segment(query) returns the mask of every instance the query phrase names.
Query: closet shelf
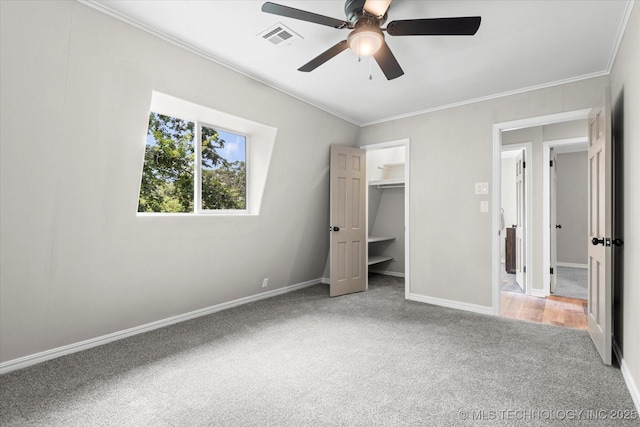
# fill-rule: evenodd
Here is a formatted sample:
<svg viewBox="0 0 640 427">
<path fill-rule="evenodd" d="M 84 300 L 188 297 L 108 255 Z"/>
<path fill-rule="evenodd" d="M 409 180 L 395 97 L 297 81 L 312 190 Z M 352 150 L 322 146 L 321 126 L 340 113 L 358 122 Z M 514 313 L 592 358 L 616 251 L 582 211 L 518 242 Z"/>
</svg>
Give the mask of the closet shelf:
<svg viewBox="0 0 640 427">
<path fill-rule="evenodd" d="M 387 237 L 373 236 L 369 236 L 368 239 L 368 243 L 373 243 L 378 242 L 395 240 L 395 237 Z"/>
<path fill-rule="evenodd" d="M 372 265 L 384 262 L 393 260 L 394 258 L 395 257 L 383 256 L 369 256 L 368 263 L 369 266 Z"/>
<path fill-rule="evenodd" d="M 378 188 L 393 187 L 403 187 L 405 183 L 405 182 L 404 178 L 395 178 L 391 179 L 375 180 L 369 181 L 369 185 L 372 186 L 377 186 Z"/>
</svg>

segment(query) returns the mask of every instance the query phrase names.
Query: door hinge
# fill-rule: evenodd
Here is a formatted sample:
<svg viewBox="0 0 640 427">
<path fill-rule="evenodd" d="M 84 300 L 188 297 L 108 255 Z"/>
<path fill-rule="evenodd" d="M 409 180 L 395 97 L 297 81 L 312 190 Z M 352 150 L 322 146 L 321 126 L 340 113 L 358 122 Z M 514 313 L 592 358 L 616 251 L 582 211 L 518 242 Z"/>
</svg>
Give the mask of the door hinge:
<svg viewBox="0 0 640 427">
<path fill-rule="evenodd" d="M 553 167 L 553 160 L 550 160 L 550 167 Z"/>
<path fill-rule="evenodd" d="M 523 166 L 522 164 L 523 169 L 526 168 L 526 162 L 523 161 Z"/>
<path fill-rule="evenodd" d="M 526 273 L 526 266 L 523 266 L 523 273 Z"/>
<path fill-rule="evenodd" d="M 550 269 L 550 274 L 554 274 L 554 269 L 552 266 Z"/>
</svg>

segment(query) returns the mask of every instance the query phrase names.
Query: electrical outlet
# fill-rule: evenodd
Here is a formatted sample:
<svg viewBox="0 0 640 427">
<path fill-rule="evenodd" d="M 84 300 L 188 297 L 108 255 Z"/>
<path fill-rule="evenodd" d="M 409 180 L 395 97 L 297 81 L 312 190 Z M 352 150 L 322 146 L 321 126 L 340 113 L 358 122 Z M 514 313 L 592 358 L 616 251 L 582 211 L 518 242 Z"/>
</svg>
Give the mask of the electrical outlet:
<svg viewBox="0 0 640 427">
<path fill-rule="evenodd" d="M 268 286 L 268 282 L 269 280 L 268 278 L 264 278 L 262 284 L 262 288 L 264 288 Z"/>
</svg>

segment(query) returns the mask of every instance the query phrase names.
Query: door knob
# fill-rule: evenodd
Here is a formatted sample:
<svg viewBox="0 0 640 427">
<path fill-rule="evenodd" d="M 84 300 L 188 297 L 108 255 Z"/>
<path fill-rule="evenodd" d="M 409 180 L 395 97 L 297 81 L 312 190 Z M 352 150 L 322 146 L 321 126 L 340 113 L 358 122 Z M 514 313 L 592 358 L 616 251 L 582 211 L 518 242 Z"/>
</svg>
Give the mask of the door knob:
<svg viewBox="0 0 640 427">
<path fill-rule="evenodd" d="M 592 244 L 595 245 L 602 244 L 604 246 L 605 243 L 604 238 L 600 239 L 599 239 L 595 237 L 592 240 Z"/>
<path fill-rule="evenodd" d="M 616 246 L 621 246 L 623 245 L 623 241 L 621 239 L 617 238 L 612 240 L 612 244 Z"/>
<path fill-rule="evenodd" d="M 555 226 L 557 229 L 561 229 L 563 227 L 559 224 Z"/>
<path fill-rule="evenodd" d="M 332 227 L 330 227 L 330 231 L 332 231 L 336 232 L 340 230 L 340 228 L 336 226 Z"/>
</svg>

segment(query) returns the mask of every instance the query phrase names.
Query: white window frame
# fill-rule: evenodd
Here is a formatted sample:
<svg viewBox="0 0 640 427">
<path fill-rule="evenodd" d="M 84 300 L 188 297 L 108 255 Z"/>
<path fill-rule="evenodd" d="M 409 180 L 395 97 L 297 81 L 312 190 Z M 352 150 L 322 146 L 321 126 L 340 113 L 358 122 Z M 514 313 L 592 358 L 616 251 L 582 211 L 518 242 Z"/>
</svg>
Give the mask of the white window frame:
<svg viewBox="0 0 640 427">
<path fill-rule="evenodd" d="M 249 203 L 250 199 L 249 190 L 249 143 L 250 137 L 244 133 L 199 121 L 194 121 L 194 137 L 195 141 L 194 148 L 195 152 L 194 179 L 194 214 L 202 214 L 213 215 L 217 214 L 232 215 L 236 214 L 245 215 L 250 212 Z M 201 127 L 206 127 L 218 131 L 222 131 L 244 137 L 245 141 L 245 209 L 202 209 L 202 150 Z"/>
<path fill-rule="evenodd" d="M 273 127 L 231 114 L 220 111 L 200 103 L 196 103 L 154 90 L 150 94 L 149 111 L 178 118 L 195 123 L 199 122 L 208 127 L 208 123 L 220 123 L 224 126 L 211 126 L 217 129 L 245 136 L 246 140 L 245 153 L 246 179 L 245 210 L 197 210 L 194 203 L 194 211 L 181 213 L 159 212 L 136 212 L 137 217 L 204 217 L 237 216 L 258 216 L 260 213 L 278 129 Z M 144 153 L 146 149 L 146 137 L 148 130 L 145 125 L 145 139 L 140 148 L 141 164 L 142 169 L 144 162 Z M 140 178 L 143 173 L 140 169 Z M 139 191 L 135 196 L 139 197 Z"/>
</svg>

